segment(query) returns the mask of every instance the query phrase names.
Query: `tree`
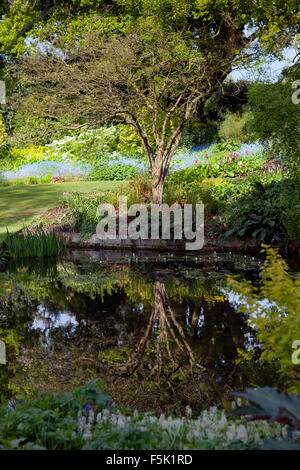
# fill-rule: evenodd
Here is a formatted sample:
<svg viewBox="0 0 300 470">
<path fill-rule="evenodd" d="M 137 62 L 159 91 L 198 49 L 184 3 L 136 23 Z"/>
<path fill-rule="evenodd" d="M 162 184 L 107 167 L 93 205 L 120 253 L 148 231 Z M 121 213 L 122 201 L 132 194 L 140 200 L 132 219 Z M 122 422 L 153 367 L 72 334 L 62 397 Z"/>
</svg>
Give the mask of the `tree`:
<svg viewBox="0 0 300 470">
<path fill-rule="evenodd" d="M 28 57 L 23 62 L 22 73 L 32 97 L 26 101 L 26 111 L 57 120 L 62 119 L 74 126 L 95 125 L 113 118 L 121 119 L 131 125 L 140 138 L 149 162 L 152 176 L 153 202 L 161 203 L 164 183 L 172 157 L 178 146 L 184 128 L 194 117 L 197 111 L 220 86 L 231 71 L 235 61 L 249 58 L 262 51 L 258 44 L 275 52 L 274 40 L 280 41 L 280 47 L 288 45 L 297 32 L 298 24 L 293 20 L 288 28 L 287 16 L 293 13 L 295 18 L 300 17 L 295 2 L 291 1 L 287 7 L 284 2 L 274 2 L 263 0 L 256 2 L 221 0 L 217 2 L 209 0 L 176 0 L 129 2 L 118 0 L 112 2 L 113 14 L 97 2 L 86 2 L 95 9 L 92 14 L 75 17 L 69 25 L 58 23 L 42 28 L 39 37 L 47 40 L 47 44 Z M 249 35 L 244 30 L 247 25 L 252 25 L 252 31 Z M 255 49 L 248 49 L 254 43 Z"/>
<path fill-rule="evenodd" d="M 252 118 L 248 124 L 248 128 L 256 137 L 262 141 L 268 141 L 275 154 L 280 155 L 285 162 L 295 164 L 298 172 L 300 156 L 300 105 L 296 100 L 292 100 L 293 93 L 298 97 L 300 92 L 293 88 L 294 82 L 300 89 L 300 69 L 296 68 L 291 70 L 287 69 L 284 71 L 283 76 L 277 83 L 256 83 L 251 86 L 249 92 L 249 99 Z"/>
</svg>

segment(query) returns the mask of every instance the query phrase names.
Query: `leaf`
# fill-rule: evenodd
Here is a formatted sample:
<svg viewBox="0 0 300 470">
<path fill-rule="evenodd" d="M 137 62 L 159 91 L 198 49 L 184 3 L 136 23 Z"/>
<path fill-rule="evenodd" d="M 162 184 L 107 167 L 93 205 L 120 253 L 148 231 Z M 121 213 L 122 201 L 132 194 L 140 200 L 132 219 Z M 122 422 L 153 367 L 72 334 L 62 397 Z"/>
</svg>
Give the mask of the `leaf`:
<svg viewBox="0 0 300 470">
<path fill-rule="evenodd" d="M 293 394 L 292 396 L 285 393 L 278 392 L 275 388 L 267 387 L 263 388 L 251 389 L 247 389 L 246 392 L 234 392 L 232 395 L 244 398 L 256 406 L 247 409 L 247 414 L 251 414 L 256 417 L 260 416 L 260 419 L 264 419 L 268 416 L 271 421 L 277 421 L 283 424 L 287 424 L 300 430 L 300 396 Z M 233 411 L 233 414 L 241 414 L 238 409 Z M 253 413 L 249 411 L 253 409 Z"/>
<path fill-rule="evenodd" d="M 290 441 L 284 440 L 271 439 L 266 441 L 265 441 L 263 445 L 259 446 L 258 450 L 300 450 L 300 446 Z"/>
</svg>

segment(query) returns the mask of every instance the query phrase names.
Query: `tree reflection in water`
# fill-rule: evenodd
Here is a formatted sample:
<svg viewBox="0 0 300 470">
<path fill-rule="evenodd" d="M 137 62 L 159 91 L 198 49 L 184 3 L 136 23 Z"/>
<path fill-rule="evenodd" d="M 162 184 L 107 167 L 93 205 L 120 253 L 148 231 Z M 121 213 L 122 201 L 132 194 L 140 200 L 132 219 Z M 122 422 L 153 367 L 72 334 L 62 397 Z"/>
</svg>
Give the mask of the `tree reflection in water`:
<svg viewBox="0 0 300 470">
<path fill-rule="evenodd" d="M 153 408 L 161 411 L 179 404 L 191 403 L 197 408 L 204 403 L 212 403 L 223 398 L 230 391 L 247 383 L 246 377 L 250 373 L 237 365 L 238 348 L 245 348 L 245 338 L 253 337 L 253 333 L 248 327 L 244 318 L 235 312 L 227 300 L 210 304 L 202 299 L 177 302 L 169 298 L 165 284 L 159 281 L 154 281 L 153 286 L 154 301 L 141 337 L 140 330 L 131 344 L 132 352 L 125 363 L 119 366 L 118 373 L 115 368 L 113 384 L 121 390 L 123 385 L 123 394 L 127 394 L 126 402 L 132 406 L 137 406 L 142 400 L 145 408 L 150 399 Z M 186 321 L 186 312 L 193 310 L 191 325 Z"/>
<path fill-rule="evenodd" d="M 2 371 L 0 388 L 13 391 L 11 384 L 15 382 L 15 389 L 29 389 L 34 386 L 66 390 L 95 377 L 103 377 L 110 393 L 117 402 L 144 410 L 169 411 L 177 405 L 183 407 L 187 404 L 195 408 L 221 400 L 228 392 L 252 383 L 259 385 L 272 385 L 273 376 L 258 362 L 259 350 L 257 345 L 257 361 L 247 362 L 238 362 L 238 349 L 246 351 L 249 343 L 255 344 L 254 332 L 248 327 L 246 319 L 238 313 L 225 294 L 227 265 L 216 265 L 189 267 L 181 262 L 170 268 L 170 264 L 132 266 L 127 262 L 92 262 L 90 257 L 82 260 L 63 262 L 49 268 L 45 265 L 40 276 L 35 270 L 20 266 L 20 272 L 12 272 L 4 298 L 0 296 L 1 332 L 9 337 L 13 333 L 18 353 L 10 356 L 6 369 Z"/>
</svg>

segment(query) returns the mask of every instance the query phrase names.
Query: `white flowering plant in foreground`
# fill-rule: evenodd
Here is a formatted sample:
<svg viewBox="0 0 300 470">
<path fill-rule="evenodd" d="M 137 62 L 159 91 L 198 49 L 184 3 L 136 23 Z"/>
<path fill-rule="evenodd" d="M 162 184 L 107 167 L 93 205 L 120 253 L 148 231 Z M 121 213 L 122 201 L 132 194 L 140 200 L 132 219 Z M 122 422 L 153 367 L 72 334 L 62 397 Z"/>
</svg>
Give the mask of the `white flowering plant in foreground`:
<svg viewBox="0 0 300 470">
<path fill-rule="evenodd" d="M 93 409 L 78 412 L 78 432 L 86 443 L 84 448 L 89 449 L 172 449 L 244 449 L 257 447 L 263 444 L 264 440 L 273 439 L 281 440 L 287 438 L 287 428 L 277 423 L 269 423 L 265 421 L 256 421 L 248 422 L 244 419 L 228 419 L 223 411 L 214 406 L 205 410 L 196 418 L 192 418 L 192 410 L 187 406 L 186 411 L 186 416 L 178 417 L 167 417 L 163 414 L 157 417 L 150 413 L 139 413 L 135 410 L 133 414 L 124 414 L 119 410 L 105 409 L 98 413 L 94 413 Z"/>
<path fill-rule="evenodd" d="M 188 407 L 183 414 L 167 416 L 135 411 L 118 406 L 112 402 L 111 397 L 104 393 L 104 381 L 92 380 L 84 385 L 64 394 L 58 393 L 35 391 L 31 394 L 15 399 L 0 398 L 0 450 L 12 449 L 65 450 L 94 449 L 105 450 L 196 450 L 251 449 L 270 446 L 286 450 L 299 446 L 299 435 L 291 435 L 291 426 L 269 420 L 249 421 L 254 414 L 250 412 L 247 416 L 231 416 L 234 411 L 245 413 L 241 404 L 246 404 L 244 398 L 238 398 L 233 404 L 236 408 L 231 414 L 214 406 L 204 410 L 199 415 Z M 297 396 L 287 395 L 285 399 L 289 410 L 291 410 L 296 420 L 299 412 Z M 265 389 L 251 389 L 255 400 L 256 394 L 268 393 L 263 406 L 271 410 L 270 403 L 274 403 L 274 394 Z M 297 432 L 299 426 L 294 427 Z M 251 396 L 249 403 L 253 402 Z"/>
</svg>

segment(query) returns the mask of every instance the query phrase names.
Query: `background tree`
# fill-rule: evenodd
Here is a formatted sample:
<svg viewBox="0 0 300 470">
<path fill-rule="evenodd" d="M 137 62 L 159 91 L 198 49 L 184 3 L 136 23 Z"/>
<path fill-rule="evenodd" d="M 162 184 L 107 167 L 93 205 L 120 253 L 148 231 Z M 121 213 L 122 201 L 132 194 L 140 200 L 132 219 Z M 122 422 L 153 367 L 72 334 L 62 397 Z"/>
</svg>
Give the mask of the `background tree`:
<svg viewBox="0 0 300 470">
<path fill-rule="evenodd" d="M 251 86 L 249 92 L 249 100 L 251 108 L 251 114 L 252 118 L 247 126 L 250 132 L 254 133 L 257 138 L 264 142 L 268 141 L 274 152 L 282 157 L 285 162 L 294 163 L 299 167 L 300 151 L 300 104 L 293 103 L 292 96 L 296 91 L 291 85 L 298 80 L 298 91 L 300 87 L 300 68 L 294 68 L 286 70 L 281 78 L 275 83 L 256 83 Z"/>
</svg>

